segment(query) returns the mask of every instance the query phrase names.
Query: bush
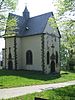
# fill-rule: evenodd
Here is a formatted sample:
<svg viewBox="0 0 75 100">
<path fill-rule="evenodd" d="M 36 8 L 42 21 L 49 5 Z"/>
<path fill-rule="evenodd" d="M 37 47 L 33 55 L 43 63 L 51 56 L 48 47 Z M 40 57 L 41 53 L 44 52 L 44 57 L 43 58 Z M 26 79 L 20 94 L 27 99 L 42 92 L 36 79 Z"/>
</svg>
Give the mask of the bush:
<svg viewBox="0 0 75 100">
<path fill-rule="evenodd" d="M 73 58 L 69 60 L 69 66 L 70 70 L 74 70 L 75 63 L 75 59 Z"/>
</svg>

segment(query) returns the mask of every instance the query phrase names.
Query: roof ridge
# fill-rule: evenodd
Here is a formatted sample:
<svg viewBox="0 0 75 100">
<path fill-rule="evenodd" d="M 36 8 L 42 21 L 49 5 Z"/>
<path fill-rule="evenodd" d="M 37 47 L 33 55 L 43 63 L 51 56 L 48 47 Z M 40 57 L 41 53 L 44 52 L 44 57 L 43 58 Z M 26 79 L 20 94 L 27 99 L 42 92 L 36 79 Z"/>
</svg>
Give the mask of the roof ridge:
<svg viewBox="0 0 75 100">
<path fill-rule="evenodd" d="M 47 14 L 54 13 L 52 12 L 49 12 L 42 14 L 31 17 L 30 18 L 30 19 L 33 18 L 42 16 Z"/>
<path fill-rule="evenodd" d="M 24 17 L 13 13 L 9 13 L 9 15 L 13 15 L 19 17 Z"/>
</svg>

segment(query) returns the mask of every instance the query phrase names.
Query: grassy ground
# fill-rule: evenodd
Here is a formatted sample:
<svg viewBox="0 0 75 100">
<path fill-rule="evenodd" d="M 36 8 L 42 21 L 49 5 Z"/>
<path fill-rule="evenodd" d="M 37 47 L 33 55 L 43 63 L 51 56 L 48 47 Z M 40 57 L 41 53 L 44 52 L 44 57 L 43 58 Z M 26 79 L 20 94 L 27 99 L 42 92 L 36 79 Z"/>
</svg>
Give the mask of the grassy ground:
<svg viewBox="0 0 75 100">
<path fill-rule="evenodd" d="M 67 87 L 61 88 L 52 90 L 42 91 L 44 92 L 30 94 L 23 96 L 18 97 L 10 99 L 7 100 L 36 100 L 33 98 L 37 97 L 46 99 L 51 100 L 75 100 L 75 86 L 69 86 Z"/>
<path fill-rule="evenodd" d="M 41 72 L 29 71 L 15 71 L 9 70 L 11 71 L 7 70 L 0 70 L 0 88 L 4 88 L 15 87 L 23 86 L 32 85 L 42 84 L 55 83 L 68 81 L 75 80 L 75 73 L 71 72 L 61 72 L 61 74 L 56 76 L 46 75 L 42 74 Z"/>
</svg>

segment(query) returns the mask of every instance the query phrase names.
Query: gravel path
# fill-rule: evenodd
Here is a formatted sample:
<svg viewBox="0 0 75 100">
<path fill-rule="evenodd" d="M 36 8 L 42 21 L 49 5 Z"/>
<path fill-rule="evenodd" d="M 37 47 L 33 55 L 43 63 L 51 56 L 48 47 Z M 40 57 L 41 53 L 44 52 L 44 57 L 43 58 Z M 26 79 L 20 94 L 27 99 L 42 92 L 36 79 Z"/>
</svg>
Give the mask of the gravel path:
<svg viewBox="0 0 75 100">
<path fill-rule="evenodd" d="M 46 90 L 54 89 L 67 86 L 71 85 L 75 85 L 75 80 L 73 81 L 66 82 L 60 83 L 50 84 L 38 85 L 30 86 L 20 87 L 12 88 L 4 89 L 0 89 L 0 100 L 2 99 L 6 99 L 19 96 L 32 93 L 36 92 L 40 92 Z"/>
</svg>

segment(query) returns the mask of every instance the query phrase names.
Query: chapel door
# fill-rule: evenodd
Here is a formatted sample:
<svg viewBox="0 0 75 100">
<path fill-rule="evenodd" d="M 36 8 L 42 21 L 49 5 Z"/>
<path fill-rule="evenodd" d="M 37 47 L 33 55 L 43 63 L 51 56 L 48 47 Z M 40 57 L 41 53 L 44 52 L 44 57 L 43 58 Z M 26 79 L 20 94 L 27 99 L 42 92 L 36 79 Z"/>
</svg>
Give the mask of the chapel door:
<svg viewBox="0 0 75 100">
<path fill-rule="evenodd" d="M 55 72 L 55 62 L 53 61 L 51 61 L 51 73 Z"/>
<path fill-rule="evenodd" d="M 8 69 L 10 70 L 14 69 L 13 68 L 12 56 L 11 51 L 11 47 L 9 47 L 9 51 L 8 58 Z"/>
<path fill-rule="evenodd" d="M 8 61 L 8 70 L 12 70 L 13 68 L 13 62 L 12 61 Z"/>
</svg>

